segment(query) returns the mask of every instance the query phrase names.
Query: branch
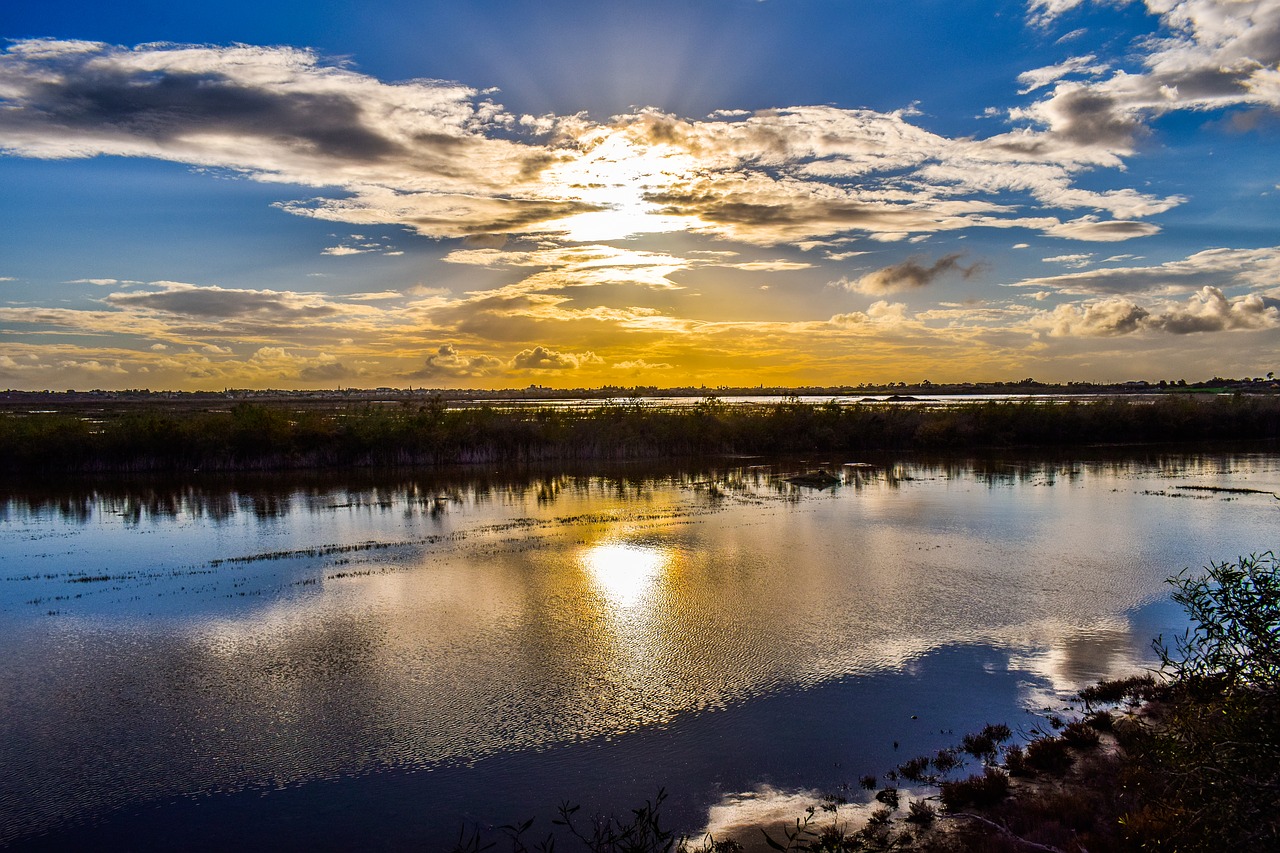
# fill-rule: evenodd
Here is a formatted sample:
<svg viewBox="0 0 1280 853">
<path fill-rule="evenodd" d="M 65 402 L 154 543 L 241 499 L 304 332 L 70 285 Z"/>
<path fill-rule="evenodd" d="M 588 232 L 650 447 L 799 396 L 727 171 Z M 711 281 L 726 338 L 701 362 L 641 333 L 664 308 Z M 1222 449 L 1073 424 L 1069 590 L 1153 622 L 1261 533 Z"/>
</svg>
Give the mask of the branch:
<svg viewBox="0 0 1280 853">
<path fill-rule="evenodd" d="M 954 813 L 948 816 L 955 818 L 969 818 L 992 828 L 1020 844 L 1034 850 L 1044 851 L 1044 853 L 1066 853 L 1058 848 L 1033 842 L 1023 838 L 1014 833 L 1005 826 L 973 813 Z"/>
</svg>

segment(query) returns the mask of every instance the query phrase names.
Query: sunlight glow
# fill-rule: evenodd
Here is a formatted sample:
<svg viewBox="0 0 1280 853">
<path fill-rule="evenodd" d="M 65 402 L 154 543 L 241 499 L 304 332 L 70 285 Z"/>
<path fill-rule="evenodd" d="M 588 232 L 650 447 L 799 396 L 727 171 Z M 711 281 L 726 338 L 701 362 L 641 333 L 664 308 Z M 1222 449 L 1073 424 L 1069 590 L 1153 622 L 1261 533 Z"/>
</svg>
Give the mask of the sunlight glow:
<svg viewBox="0 0 1280 853">
<path fill-rule="evenodd" d="M 666 550 L 649 545 L 614 541 L 597 544 L 584 550 L 580 558 L 592 581 L 602 595 L 614 606 L 630 609 L 643 602 L 653 590 L 671 561 L 671 556 Z"/>
<path fill-rule="evenodd" d="M 658 206 L 645 199 L 645 194 L 667 188 L 688 178 L 697 167 L 697 160 L 687 152 L 670 145 L 638 141 L 630 134 L 614 130 L 594 133 L 580 142 L 585 150 L 581 157 L 550 167 L 543 176 L 548 185 L 565 198 L 602 206 L 607 210 L 579 214 L 546 223 L 545 230 L 564 233 L 568 239 L 581 242 L 616 239 L 644 233 L 666 233 L 688 229 L 697 223 L 691 217 L 663 215 Z"/>
</svg>

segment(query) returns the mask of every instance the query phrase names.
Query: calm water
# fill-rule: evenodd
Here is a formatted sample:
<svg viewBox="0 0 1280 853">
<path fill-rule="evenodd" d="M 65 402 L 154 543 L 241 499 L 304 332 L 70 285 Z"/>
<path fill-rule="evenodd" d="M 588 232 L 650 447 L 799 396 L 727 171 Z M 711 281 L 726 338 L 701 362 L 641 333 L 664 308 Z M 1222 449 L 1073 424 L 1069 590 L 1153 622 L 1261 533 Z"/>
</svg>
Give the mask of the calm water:
<svg viewBox="0 0 1280 853">
<path fill-rule="evenodd" d="M 463 824 L 493 825 L 537 815 L 543 827 L 566 797 L 593 811 L 625 810 L 668 788 L 668 821 L 684 831 L 724 827 L 772 809 L 794 818 L 816 795 L 945 744 L 986 721 L 1006 720 L 1024 732 L 1084 683 L 1150 666 L 1150 637 L 1182 628 L 1162 580 L 1177 570 L 1276 546 L 1280 456 L 1163 454 L 1089 459 L 920 462 L 881 459 L 729 460 L 697 469 L 625 469 L 604 474 L 473 473 L 341 482 L 273 480 L 51 489 L 4 496 L 0 514 L 0 845 L 61 849 L 94 846 L 285 849 L 447 847 Z M 842 484 L 824 491 L 788 484 L 785 476 L 821 466 L 839 474 Z"/>
</svg>

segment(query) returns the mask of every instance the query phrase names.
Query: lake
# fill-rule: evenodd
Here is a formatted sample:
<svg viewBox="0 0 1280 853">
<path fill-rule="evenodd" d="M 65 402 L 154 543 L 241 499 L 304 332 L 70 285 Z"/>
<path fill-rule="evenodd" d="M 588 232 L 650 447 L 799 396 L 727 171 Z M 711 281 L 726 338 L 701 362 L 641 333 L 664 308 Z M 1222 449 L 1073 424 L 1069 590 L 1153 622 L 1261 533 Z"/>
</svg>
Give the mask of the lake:
<svg viewBox="0 0 1280 853">
<path fill-rule="evenodd" d="M 1151 638 L 1186 627 L 1163 579 L 1178 571 L 1273 548 L 1280 503 L 1280 456 L 1272 452 L 1200 453 L 1127 449 L 1077 453 L 1071 457 L 719 459 L 694 464 L 567 470 L 488 470 L 8 486 L 0 501 L 0 842 L 16 849 L 443 849 L 464 829 L 534 819 L 545 835 L 560 802 L 582 803 L 584 814 L 626 812 L 665 789 L 664 824 L 683 832 L 720 831 L 773 814 L 789 821 L 827 791 L 865 798 L 857 779 L 952 743 L 987 722 L 1006 721 L 1024 738 L 1083 684 L 1152 667 Z M 840 481 L 823 489 L 788 482 L 790 476 L 823 468 Z"/>
</svg>

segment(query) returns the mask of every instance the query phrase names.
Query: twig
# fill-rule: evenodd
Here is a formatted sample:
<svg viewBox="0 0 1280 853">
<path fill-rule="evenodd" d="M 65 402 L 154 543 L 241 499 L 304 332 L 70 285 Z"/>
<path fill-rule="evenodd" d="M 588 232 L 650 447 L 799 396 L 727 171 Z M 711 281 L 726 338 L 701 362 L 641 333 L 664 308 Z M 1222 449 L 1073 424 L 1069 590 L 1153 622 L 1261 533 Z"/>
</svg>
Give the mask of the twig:
<svg viewBox="0 0 1280 853">
<path fill-rule="evenodd" d="M 1043 851 L 1047 853 L 1065 853 L 1065 851 L 1052 846 L 1039 844 L 1023 838 L 1014 833 L 1005 826 L 996 822 L 973 813 L 954 813 L 949 816 L 955 818 L 967 818 L 977 821 L 994 829 L 1015 841 L 1031 849 Z"/>
</svg>

